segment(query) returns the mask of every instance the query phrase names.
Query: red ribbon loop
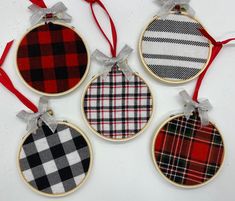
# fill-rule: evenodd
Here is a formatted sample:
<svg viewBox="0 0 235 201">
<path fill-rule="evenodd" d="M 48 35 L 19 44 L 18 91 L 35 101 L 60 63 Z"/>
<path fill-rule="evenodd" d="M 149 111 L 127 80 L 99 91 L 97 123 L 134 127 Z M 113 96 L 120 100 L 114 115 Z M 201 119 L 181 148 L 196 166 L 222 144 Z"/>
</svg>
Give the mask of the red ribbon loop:
<svg viewBox="0 0 235 201">
<path fill-rule="evenodd" d="M 9 42 L 8 42 L 4 50 L 0 59 L 0 69 L 1 67 L 2 66 L 4 62 L 11 47 L 14 41 L 13 40 Z"/>
<path fill-rule="evenodd" d="M 30 0 L 32 3 L 42 8 L 47 8 L 47 7 L 44 1 L 42 0 Z"/>
<path fill-rule="evenodd" d="M 197 102 L 198 102 L 198 96 L 201 85 L 204 78 L 208 70 L 215 59 L 218 55 L 221 50 L 222 50 L 223 46 L 224 45 L 230 42 L 235 40 L 235 38 L 231 38 L 223 41 L 218 41 L 218 42 L 204 29 L 199 29 L 200 31 L 213 45 L 211 57 L 205 69 L 201 75 L 200 75 L 196 84 L 196 85 L 193 96 L 193 100 Z"/>
<path fill-rule="evenodd" d="M 0 60 L 0 83 L 1 83 L 11 92 L 27 107 L 34 112 L 37 112 L 38 110 L 38 108 L 30 101 L 21 93 L 15 88 L 12 82 L 6 72 L 1 67 L 4 62 L 9 51 L 13 43 L 13 41 L 12 41 L 8 43 L 7 44 L 4 50 L 4 51 Z"/>
<path fill-rule="evenodd" d="M 87 2 L 92 4 L 97 2 L 97 0 L 84 0 Z"/>
<path fill-rule="evenodd" d="M 113 57 L 116 57 L 117 47 L 117 33 L 115 25 L 109 13 L 102 2 L 99 0 L 84 0 L 89 3 L 90 3 L 90 7 L 92 12 L 93 17 L 98 27 L 105 38 L 109 44 L 111 53 Z M 112 42 L 110 41 L 108 37 L 105 33 L 100 24 L 95 14 L 95 12 L 93 6 L 94 3 L 96 3 L 105 11 L 108 16 L 110 22 L 112 35 Z"/>
</svg>

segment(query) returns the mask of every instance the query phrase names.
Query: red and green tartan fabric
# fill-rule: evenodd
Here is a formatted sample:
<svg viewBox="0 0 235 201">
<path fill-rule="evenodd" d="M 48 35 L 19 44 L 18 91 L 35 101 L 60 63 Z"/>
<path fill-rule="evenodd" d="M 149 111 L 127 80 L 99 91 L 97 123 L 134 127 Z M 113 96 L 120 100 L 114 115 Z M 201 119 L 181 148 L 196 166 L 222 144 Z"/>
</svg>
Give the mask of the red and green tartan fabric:
<svg viewBox="0 0 235 201">
<path fill-rule="evenodd" d="M 217 173 L 221 166 L 224 158 L 224 144 L 221 135 L 215 126 L 210 123 L 207 127 L 201 127 L 201 122 L 197 113 L 194 113 L 188 120 L 183 116 L 174 118 L 165 124 L 158 133 L 154 143 L 154 158 L 158 167 L 165 177 L 177 184 L 185 186 L 198 186 L 210 180 Z"/>
<path fill-rule="evenodd" d="M 88 55 L 86 47 L 80 36 L 72 29 L 62 25 L 50 23 L 36 27 L 32 30 L 24 37 L 20 43 L 17 54 L 17 63 L 20 74 L 26 83 L 34 89 L 40 92 L 50 94 L 56 94 L 65 92 L 70 90 L 78 85 L 88 69 Z"/>
</svg>

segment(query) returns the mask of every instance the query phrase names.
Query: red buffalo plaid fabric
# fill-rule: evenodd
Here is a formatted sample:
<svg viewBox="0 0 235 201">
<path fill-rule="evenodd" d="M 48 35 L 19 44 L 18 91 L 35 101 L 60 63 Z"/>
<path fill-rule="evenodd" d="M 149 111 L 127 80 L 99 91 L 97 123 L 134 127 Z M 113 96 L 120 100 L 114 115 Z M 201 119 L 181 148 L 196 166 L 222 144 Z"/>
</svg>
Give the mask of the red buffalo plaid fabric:
<svg viewBox="0 0 235 201">
<path fill-rule="evenodd" d="M 131 138 L 139 132 L 145 127 L 149 120 L 152 113 L 152 96 L 148 86 L 146 84 L 139 76 L 133 75 L 132 81 L 128 81 L 122 72 L 116 68 L 115 66 L 104 81 L 101 75 L 91 83 L 86 92 L 84 99 L 84 110 L 87 120 L 93 129 L 101 135 L 106 138 L 117 140 Z"/>
<path fill-rule="evenodd" d="M 154 148 L 155 154 L 155 159 L 158 166 L 162 173 L 170 180 L 178 184 L 188 186 L 193 186 L 202 184 L 212 178 L 217 172 L 222 165 L 224 153 L 224 144 L 219 131 L 211 124 L 205 127 L 201 127 L 200 119 L 197 113 L 194 113 L 187 121 L 185 117 L 178 117 L 168 122 L 160 131 L 156 139 Z"/>
<path fill-rule="evenodd" d="M 42 25 L 29 32 L 22 40 L 19 46 L 17 54 L 17 63 L 20 74 L 28 85 L 37 90 L 44 93 L 54 94 L 68 91 L 77 85 L 85 74 L 88 63 L 88 57 L 86 48 L 84 43 L 76 32 L 69 28 L 58 24 L 48 23 L 49 24 Z"/>
</svg>

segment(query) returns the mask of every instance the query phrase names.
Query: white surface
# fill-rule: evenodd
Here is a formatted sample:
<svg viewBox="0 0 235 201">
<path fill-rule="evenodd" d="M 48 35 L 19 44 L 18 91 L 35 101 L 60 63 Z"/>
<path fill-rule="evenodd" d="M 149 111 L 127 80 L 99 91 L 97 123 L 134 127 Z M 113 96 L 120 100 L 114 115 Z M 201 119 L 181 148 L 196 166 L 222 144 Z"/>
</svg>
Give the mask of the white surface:
<svg viewBox="0 0 235 201">
<path fill-rule="evenodd" d="M 114 19 L 117 27 L 119 39 L 119 50 L 127 43 L 136 50 L 130 58 L 129 62 L 133 69 L 139 72 L 148 82 L 154 92 L 156 107 L 154 112 L 155 116 L 149 128 L 140 136 L 134 140 L 127 143 L 116 144 L 104 141 L 92 133 L 85 124 L 80 111 L 80 98 L 84 88 L 93 75 L 100 71 L 100 65 L 93 62 L 87 79 L 76 91 L 64 97 L 52 98 L 50 103 L 58 119 L 66 119 L 78 125 L 87 135 L 92 142 L 94 153 L 94 164 L 92 173 L 83 187 L 69 196 L 60 199 L 72 201 L 78 200 L 87 201 L 101 200 L 106 201 L 125 201 L 130 200 L 141 201 L 145 200 L 174 201 L 196 201 L 200 200 L 207 201 L 234 200 L 235 160 L 235 136 L 234 132 L 235 96 L 234 74 L 235 52 L 235 47 L 228 47 L 224 49 L 216 60 L 208 74 L 199 96 L 209 98 L 214 106 L 214 110 L 210 112 L 210 117 L 222 131 L 227 149 L 225 164 L 219 176 L 213 181 L 202 188 L 191 190 L 180 189 L 167 182 L 155 169 L 151 158 L 150 147 L 155 129 L 167 115 L 174 111 L 182 108 L 182 104 L 177 93 L 184 88 L 192 92 L 195 82 L 179 86 L 162 85 L 145 71 L 138 57 L 137 45 L 141 31 L 148 21 L 157 13 L 158 7 L 153 0 L 103 0 Z M 25 133 L 25 124 L 16 118 L 16 113 L 20 110 L 25 108 L 19 101 L 4 88 L 0 85 L 0 159 L 0 201 L 25 201 L 29 200 L 40 201 L 51 199 L 34 193 L 22 182 L 16 168 L 16 155 L 18 146 Z M 193 0 L 191 4 L 196 11 L 198 17 L 212 35 L 218 38 L 231 31 L 235 31 L 235 14 L 234 10 L 235 0 Z M 2 52 L 6 42 L 14 38 L 18 41 L 30 26 L 29 22 L 30 12 L 26 9 L 30 5 L 28 0 L 0 0 L 0 17 L 1 21 L 0 38 L 0 51 Z M 82 34 L 86 38 L 91 52 L 98 48 L 108 54 L 108 47 L 95 25 L 88 6 L 83 0 L 64 0 L 69 12 L 73 17 L 73 24 Z M 14 57 L 16 46 L 16 42 L 3 67 L 9 74 L 17 88 L 37 104 L 39 96 L 26 88 L 17 76 L 15 68 Z M 45 0 L 50 7 L 57 0 Z M 107 22 L 104 17 L 102 22 Z"/>
</svg>

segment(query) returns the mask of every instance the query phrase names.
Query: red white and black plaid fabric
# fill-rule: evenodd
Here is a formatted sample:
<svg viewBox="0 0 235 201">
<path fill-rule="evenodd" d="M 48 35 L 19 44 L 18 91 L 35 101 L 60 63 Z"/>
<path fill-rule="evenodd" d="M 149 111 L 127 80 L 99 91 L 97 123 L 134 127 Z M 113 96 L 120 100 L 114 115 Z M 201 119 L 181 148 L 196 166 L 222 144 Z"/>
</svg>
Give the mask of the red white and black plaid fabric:
<svg viewBox="0 0 235 201">
<path fill-rule="evenodd" d="M 127 139 L 132 137 L 138 133 L 145 127 L 149 120 L 152 113 L 152 96 L 148 86 L 146 84 L 140 77 L 134 74 L 132 80 L 128 81 L 122 72 L 118 68 L 114 67 L 112 71 L 108 74 L 107 79 L 103 80 L 101 75 L 91 83 L 86 92 L 84 99 L 84 111 L 87 120 L 93 129 L 97 132 L 102 136 L 109 139 L 118 140 L 123 139 Z"/>
<path fill-rule="evenodd" d="M 197 113 L 194 113 L 188 121 L 184 116 L 174 118 L 164 125 L 158 134 L 155 142 L 154 150 L 156 163 L 162 173 L 170 180 L 180 185 L 189 186 L 194 186 L 202 184 L 211 179 L 218 171 L 222 165 L 224 153 L 224 146 L 222 138 L 219 132 L 211 123 L 205 127 L 201 127 L 201 123 Z"/>
<path fill-rule="evenodd" d="M 49 23 L 37 27 L 30 31 L 22 40 L 19 46 L 17 54 L 17 63 L 20 74 L 28 85 L 40 92 L 54 94 L 65 92 L 75 87 L 82 79 L 88 67 L 88 55 L 87 50 L 83 41 L 77 33 L 71 29 L 65 26 L 51 23 Z"/>
</svg>

